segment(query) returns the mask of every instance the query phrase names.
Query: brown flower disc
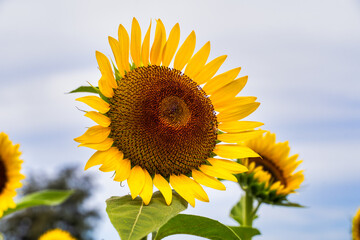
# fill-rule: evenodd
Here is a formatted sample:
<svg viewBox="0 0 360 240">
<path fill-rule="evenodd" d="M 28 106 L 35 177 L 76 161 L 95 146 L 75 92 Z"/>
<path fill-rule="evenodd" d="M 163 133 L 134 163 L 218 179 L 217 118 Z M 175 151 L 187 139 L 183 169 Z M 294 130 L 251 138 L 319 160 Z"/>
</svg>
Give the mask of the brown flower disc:
<svg viewBox="0 0 360 240">
<path fill-rule="evenodd" d="M 5 187 L 7 181 L 6 168 L 4 163 L 0 155 L 0 194 L 2 193 Z"/>
<path fill-rule="evenodd" d="M 215 112 L 210 100 L 202 88 L 180 71 L 161 66 L 152 65 L 145 67 L 139 67 L 127 73 L 118 83 L 118 88 L 114 90 L 114 96 L 110 99 L 110 111 L 106 114 L 111 120 L 111 132 L 109 137 L 114 138 L 114 146 L 124 153 L 124 157 L 130 160 L 133 166 L 140 166 L 152 175 L 156 173 L 168 178 L 171 174 L 189 174 L 192 169 L 196 169 L 210 157 L 216 143 L 217 135 L 217 122 Z"/>
</svg>

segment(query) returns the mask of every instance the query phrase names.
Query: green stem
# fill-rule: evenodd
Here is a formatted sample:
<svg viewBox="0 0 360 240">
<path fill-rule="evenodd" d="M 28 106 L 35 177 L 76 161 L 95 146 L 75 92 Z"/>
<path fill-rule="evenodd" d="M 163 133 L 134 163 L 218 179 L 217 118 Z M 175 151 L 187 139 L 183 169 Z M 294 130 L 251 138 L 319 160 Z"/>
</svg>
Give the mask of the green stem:
<svg viewBox="0 0 360 240">
<path fill-rule="evenodd" d="M 243 225 L 248 227 L 252 227 L 253 217 L 253 202 L 254 200 L 252 196 L 251 195 L 250 191 L 246 190 L 248 191 L 245 191 L 245 194 L 242 209 L 243 207 Z"/>
<path fill-rule="evenodd" d="M 157 231 L 153 231 L 155 232 L 152 232 L 152 240 L 154 240 L 157 234 Z"/>
</svg>

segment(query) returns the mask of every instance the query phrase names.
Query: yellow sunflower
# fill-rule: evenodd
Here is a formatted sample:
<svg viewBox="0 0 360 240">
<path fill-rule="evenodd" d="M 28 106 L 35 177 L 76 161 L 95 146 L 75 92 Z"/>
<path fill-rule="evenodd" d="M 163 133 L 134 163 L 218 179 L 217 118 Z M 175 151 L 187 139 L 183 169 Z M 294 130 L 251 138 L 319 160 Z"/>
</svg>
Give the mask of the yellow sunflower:
<svg viewBox="0 0 360 240">
<path fill-rule="evenodd" d="M 259 157 L 251 157 L 240 161 L 250 170 L 245 174 L 249 175 L 251 174 L 256 181 L 263 184 L 268 189 L 275 192 L 277 196 L 285 196 L 291 193 L 295 192 L 295 190 L 299 188 L 304 179 L 303 171 L 293 172 L 303 160 L 297 160 L 299 154 L 289 156 L 290 148 L 287 142 L 276 143 L 275 134 L 268 132 L 264 136 L 260 135 L 252 139 L 245 141 L 244 145 L 252 149 L 261 156 Z"/>
<path fill-rule="evenodd" d="M 360 208 L 359 208 L 356 214 L 353 219 L 352 232 L 352 236 L 353 240 L 360 240 Z"/>
<path fill-rule="evenodd" d="M 263 124 L 258 122 L 238 121 L 252 113 L 259 105 L 255 97 L 241 97 L 237 96 L 247 82 L 247 76 L 237 78 L 241 67 L 214 76 L 227 57 L 221 56 L 207 62 L 210 51 L 209 41 L 194 54 L 196 38 L 193 30 L 179 48 L 180 32 L 179 24 L 175 24 L 167 37 L 164 25 L 161 20 L 157 20 L 154 40 L 150 48 L 151 23 L 142 42 L 141 30 L 138 21 L 133 18 L 130 37 L 123 25 L 118 26 L 118 40 L 109 36 L 109 41 L 115 60 L 114 73 L 108 58 L 100 52 L 96 52 L 97 61 L 102 75 L 98 83 L 100 96 L 87 96 L 76 99 L 97 110 L 84 114 L 98 124 L 90 128 L 81 136 L 75 139 L 80 145 L 98 150 L 87 162 L 85 169 L 102 164 L 99 169 L 104 172 L 115 171 L 114 181 L 127 181 L 133 199 L 139 195 L 147 206 L 150 202 L 153 192 L 153 185 L 161 191 L 168 206 L 172 200 L 172 192 L 169 184 L 186 200 L 194 207 L 196 199 L 208 202 L 208 197 L 201 185 L 225 191 L 225 187 L 217 178 L 238 181 L 233 174 L 245 172 L 247 168 L 229 159 L 240 157 L 254 157 L 258 155 L 247 147 L 236 144 L 262 133 L 255 129 Z M 213 158 L 217 155 L 225 159 Z"/>
<path fill-rule="evenodd" d="M 72 237 L 70 233 L 66 231 L 59 229 L 53 229 L 48 231 L 42 235 L 40 236 L 39 240 L 76 240 L 76 238 Z"/>
<path fill-rule="evenodd" d="M 17 144 L 14 146 L 5 133 L 1 132 L 0 135 L 0 218 L 7 209 L 17 207 L 13 199 L 16 195 L 16 189 L 22 186 L 21 180 L 26 177 L 20 173 L 22 161 L 19 158 L 21 154 L 19 150 L 18 151 L 19 145 Z"/>
</svg>

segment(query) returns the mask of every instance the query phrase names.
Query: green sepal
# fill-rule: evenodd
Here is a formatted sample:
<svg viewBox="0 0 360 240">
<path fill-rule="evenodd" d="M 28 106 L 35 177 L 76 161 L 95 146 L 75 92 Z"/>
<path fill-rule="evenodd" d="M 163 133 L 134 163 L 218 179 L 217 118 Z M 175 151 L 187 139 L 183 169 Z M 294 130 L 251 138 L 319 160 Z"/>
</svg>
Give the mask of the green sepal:
<svg viewBox="0 0 360 240">
<path fill-rule="evenodd" d="M 20 199 L 17 203 L 15 208 L 6 210 L 3 215 L 3 217 L 17 211 L 31 207 L 40 206 L 53 206 L 58 205 L 62 203 L 71 196 L 74 192 L 73 190 L 43 190 L 26 195 Z"/>
<path fill-rule="evenodd" d="M 90 86 L 81 86 L 76 89 L 69 92 L 69 94 L 72 93 L 78 93 L 82 92 L 89 93 L 94 93 L 98 94 L 100 91 L 98 87 Z"/>
<path fill-rule="evenodd" d="M 173 191 L 172 203 L 168 206 L 165 201 L 161 193 L 158 191 L 153 194 L 151 202 L 146 207 L 140 197 L 133 199 L 128 195 L 121 197 L 112 197 L 106 200 L 107 205 L 106 210 L 112 224 L 117 231 L 121 239 L 134 240 L 140 239 L 147 236 L 149 233 L 157 231 L 161 227 L 180 212 L 185 210 L 189 204 L 179 195 Z"/>
<path fill-rule="evenodd" d="M 261 233 L 256 229 L 248 227 L 243 227 L 227 226 L 223 224 L 218 221 L 208 218 L 200 216 L 183 214 L 178 214 L 178 215 L 169 220 L 167 223 L 160 228 L 155 237 L 155 240 L 159 240 L 171 235 L 180 234 L 185 234 L 197 236 L 206 238 L 214 240 L 239 240 L 243 237 L 257 235 Z"/>
</svg>

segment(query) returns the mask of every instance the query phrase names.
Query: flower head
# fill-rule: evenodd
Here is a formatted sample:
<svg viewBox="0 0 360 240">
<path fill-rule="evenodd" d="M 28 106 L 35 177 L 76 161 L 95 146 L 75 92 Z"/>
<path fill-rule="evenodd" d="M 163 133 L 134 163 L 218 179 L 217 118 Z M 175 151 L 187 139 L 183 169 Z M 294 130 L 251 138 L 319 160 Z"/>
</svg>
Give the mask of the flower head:
<svg viewBox="0 0 360 240">
<path fill-rule="evenodd" d="M 59 229 L 54 229 L 47 231 L 47 232 L 40 236 L 39 240 L 77 240 L 73 237 L 72 237 L 70 233 L 66 231 Z"/>
<path fill-rule="evenodd" d="M 225 191 L 225 186 L 215 177 L 237 181 L 233 174 L 244 172 L 247 168 L 231 160 L 234 156 L 251 157 L 258 156 L 253 151 L 246 147 L 236 144 L 259 133 L 255 128 L 263 124 L 257 122 L 237 121 L 252 113 L 259 105 L 254 97 L 238 97 L 237 95 L 246 84 L 247 77 L 236 78 L 241 68 L 236 68 L 215 76 L 227 56 L 221 56 L 207 62 L 210 51 L 210 43 L 208 42 L 194 54 L 196 38 L 192 31 L 179 48 L 180 34 L 179 23 L 174 26 L 167 38 L 164 24 L 157 19 L 154 41 L 150 47 L 150 25 L 142 42 L 141 30 L 138 22 L 134 17 L 130 36 L 124 27 L 120 25 L 117 39 L 109 37 L 109 41 L 117 67 L 112 68 L 109 59 L 102 53 L 96 51 L 96 56 L 102 76 L 99 81 L 99 97 L 95 96 L 77 98 L 97 111 L 89 111 L 84 115 L 95 121 L 98 125 L 91 127 L 81 136 L 75 139 L 81 145 L 97 150 L 87 163 L 85 169 L 97 165 L 102 165 L 99 169 L 104 172 L 115 171 L 114 181 L 127 181 L 133 198 L 140 195 L 146 205 L 150 203 L 154 184 L 163 195 L 167 204 L 171 204 L 172 192 L 169 184 L 194 207 L 196 199 L 209 202 L 208 196 L 201 186 L 202 185 Z M 213 158 L 217 155 L 226 159 Z M 218 145 L 220 141 L 228 144 Z"/>
<path fill-rule="evenodd" d="M 258 197 L 263 198 L 263 200 L 273 203 L 280 202 L 285 199 L 288 194 L 293 193 L 299 188 L 304 179 L 303 171 L 299 171 L 295 172 L 295 170 L 302 161 L 297 159 L 299 154 L 289 156 L 290 148 L 287 142 L 276 143 L 275 134 L 268 132 L 263 136 L 259 136 L 244 142 L 244 145 L 252 149 L 261 156 L 259 157 L 254 157 L 243 159 L 240 162 L 248 167 L 249 171 L 241 176 L 240 175 L 241 183 L 247 185 L 253 190 L 253 194 Z"/>
<path fill-rule="evenodd" d="M 3 212 L 10 208 L 15 208 L 16 205 L 13 199 L 16 195 L 16 189 L 22 186 L 21 180 L 26 177 L 20 173 L 22 161 L 19 158 L 21 154 L 18 149 L 20 145 L 13 145 L 5 133 L 1 132 L 0 135 L 0 218 L 3 214 Z"/>
<path fill-rule="evenodd" d="M 360 240 L 360 208 L 359 208 L 356 213 L 356 214 L 353 219 L 352 230 L 352 236 L 353 240 Z"/>
</svg>

